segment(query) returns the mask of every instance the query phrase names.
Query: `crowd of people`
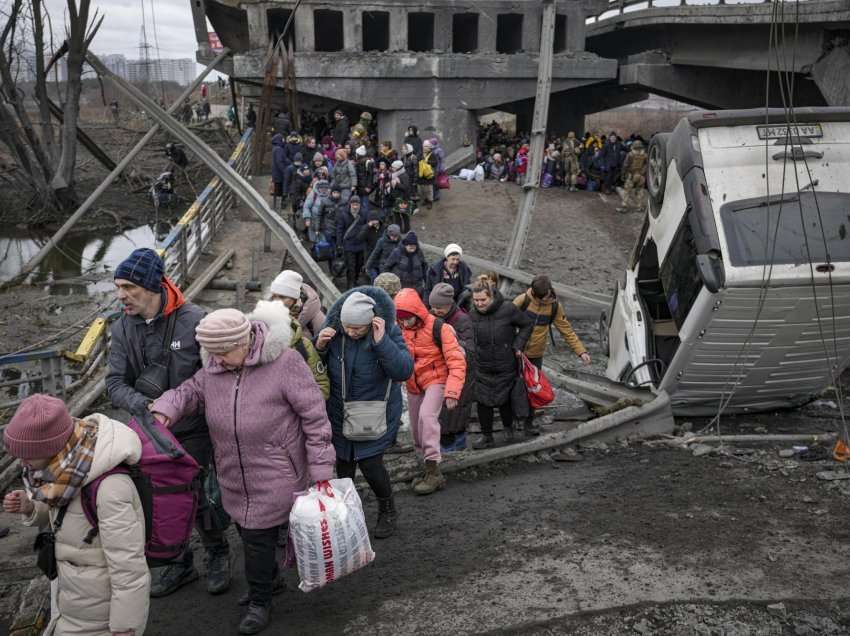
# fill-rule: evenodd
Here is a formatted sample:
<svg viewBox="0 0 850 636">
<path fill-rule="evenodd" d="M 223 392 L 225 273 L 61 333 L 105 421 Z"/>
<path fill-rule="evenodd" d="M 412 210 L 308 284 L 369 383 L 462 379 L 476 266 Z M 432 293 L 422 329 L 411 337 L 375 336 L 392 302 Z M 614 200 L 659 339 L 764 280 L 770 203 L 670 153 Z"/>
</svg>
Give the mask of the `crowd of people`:
<svg viewBox="0 0 850 636">
<path fill-rule="evenodd" d="M 206 560 L 206 590 L 216 596 L 231 587 L 230 547 L 224 531 L 233 523 L 241 539 L 248 593 L 238 600 L 242 610 L 238 633 L 257 634 L 269 624 L 273 597 L 285 589 L 279 566 L 293 497 L 313 484 L 325 490 L 331 477 L 354 477 L 358 467 L 378 502 L 378 516 L 371 532 L 376 540 L 395 535 L 398 512 L 384 454 L 415 451 L 422 470 L 411 486 L 415 494 L 428 495 L 446 486 L 439 465 L 447 452 L 494 447 L 494 410 L 500 411 L 505 444 L 516 439 L 514 422 L 523 421 L 524 436 L 539 435 L 518 370 L 522 354 L 540 366 L 549 330 L 556 328 L 584 363 L 591 360 L 569 323 L 547 277 L 538 275 L 529 289 L 512 300 L 500 295 L 497 276 L 490 272 L 473 280 L 459 244 L 446 245 L 444 257 L 428 265 L 413 237 L 394 228 L 378 239 L 398 246 L 376 252 L 391 265 L 375 265 L 373 284 L 352 287 L 325 310 L 322 299 L 297 271 L 285 270 L 269 283 L 267 296 L 248 314 L 230 307 L 209 313 L 187 300 L 165 273 L 164 262 L 153 249 L 135 249 L 114 271 L 116 294 L 125 311 L 112 326 L 106 385 L 112 404 L 134 420 L 159 425 L 198 466 L 203 487 L 194 519 Z M 22 460 L 24 488 L 5 495 L 4 511 L 23 515 L 24 523 L 48 527 L 50 553 L 55 562 L 50 634 L 137 635 L 144 633 L 151 597 L 163 597 L 200 578 L 191 546 L 168 558 L 151 558 L 145 522 L 163 522 L 147 513 L 131 469 L 149 451 L 131 427 L 101 414 L 72 418 L 61 399 L 38 394 L 24 400 L 3 432 L 6 451 Z M 413 449 L 397 441 L 405 408 L 409 417 Z M 471 444 L 465 435 L 475 405 L 482 434 Z M 86 497 L 94 497 L 95 519 L 86 510 Z"/>
<path fill-rule="evenodd" d="M 622 186 L 622 201 L 621 212 L 638 211 L 643 209 L 642 191 L 646 184 L 645 177 L 647 162 L 647 142 L 638 134 L 632 134 L 625 140 L 613 131 L 606 136 L 601 132 L 585 132 L 581 138 L 571 131 L 565 137 L 551 137 L 547 140 L 541 168 L 540 187 L 545 188 L 564 188 L 571 192 L 579 190 L 600 191 L 604 194 L 614 194 L 618 186 Z M 464 177 L 471 180 L 483 180 L 490 179 L 522 185 L 528 173 L 529 142 L 526 135 L 508 135 L 495 121 L 479 128 L 476 169 L 465 171 Z"/>
<path fill-rule="evenodd" d="M 404 278 L 424 283 L 424 260 L 415 234 L 410 232 L 412 218 L 422 206 L 430 209 L 439 198 L 440 186 L 445 184 L 444 153 L 437 136 L 423 138 L 416 126 L 410 126 L 402 143 L 397 146 L 390 140 L 379 141 L 374 131 L 372 114 L 364 112 L 353 126 L 342 111 L 336 111 L 334 126 L 323 129 L 320 137 L 295 131 L 286 112 L 274 117 L 270 192 L 281 210 L 288 209 L 292 223 L 303 235 L 317 261 L 326 262 L 330 273 L 346 280 L 349 289 L 368 277 L 369 283 L 383 271 L 393 271 Z"/>
<path fill-rule="evenodd" d="M 422 470 L 410 486 L 419 496 L 435 493 L 447 484 L 439 466 L 447 453 L 481 450 L 540 434 L 521 373 L 524 358 L 541 369 L 547 341 L 556 330 L 584 365 L 591 359 L 569 322 L 547 276 L 536 276 L 528 290 L 512 299 L 502 296 L 495 272 L 474 277 L 458 243 L 446 244 L 441 259 L 427 260 L 409 218 L 438 199 L 443 157 L 438 138 L 422 138 L 413 125 L 397 151 L 390 141 L 377 142 L 368 112 L 353 127 L 339 110 L 333 127 L 318 138 L 293 131 L 286 115 L 275 117 L 271 193 L 289 208 L 315 258 L 347 282 L 347 290 L 329 306 L 296 270 L 284 270 L 268 284 L 267 294 L 249 314 L 230 307 L 209 313 L 187 300 L 166 274 L 161 256 L 149 248 L 135 249 L 114 271 L 115 293 L 125 312 L 112 324 L 106 388 L 113 405 L 131 418 L 128 425 L 99 413 L 74 419 L 60 399 L 38 394 L 25 399 L 3 432 L 6 450 L 22 460 L 24 488 L 5 495 L 4 511 L 22 514 L 26 524 L 47 526 L 49 552 L 55 562 L 50 633 L 130 636 L 144 633 L 151 597 L 163 597 L 200 578 L 188 541 L 168 558 L 150 554 L 151 515 L 132 469 L 151 451 L 132 426 L 138 421 L 173 436 L 173 444 L 192 459 L 202 484 L 194 520 L 206 562 L 206 590 L 214 596 L 229 590 L 232 577 L 227 528 L 233 523 L 241 540 L 248 591 L 241 599 L 240 634 L 257 634 L 269 625 L 273 597 L 284 590 L 281 567 L 289 513 L 296 495 L 314 484 L 325 491 L 332 476 L 354 478 L 358 468 L 378 502 L 372 535 L 379 540 L 396 534 L 398 511 L 384 457 L 388 453 L 416 452 Z M 404 412 L 409 418 L 412 448 L 398 440 Z M 473 408 L 481 430 L 476 439 L 466 439 Z M 493 175 L 499 151 L 487 156 L 487 173 Z M 523 170 L 505 171 L 499 178 L 522 179 Z M 496 411 L 501 419 L 502 438 L 494 437 Z"/>
</svg>

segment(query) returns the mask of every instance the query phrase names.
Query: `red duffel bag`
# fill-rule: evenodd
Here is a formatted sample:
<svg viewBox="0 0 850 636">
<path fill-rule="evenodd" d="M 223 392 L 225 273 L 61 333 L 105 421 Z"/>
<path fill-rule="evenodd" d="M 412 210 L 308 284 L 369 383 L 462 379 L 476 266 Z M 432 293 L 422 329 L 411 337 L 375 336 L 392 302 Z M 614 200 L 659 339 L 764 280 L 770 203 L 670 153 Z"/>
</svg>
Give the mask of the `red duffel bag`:
<svg viewBox="0 0 850 636">
<path fill-rule="evenodd" d="M 522 371 L 527 390 L 529 404 L 532 409 L 540 408 L 549 404 L 554 400 L 554 392 L 550 383 L 541 369 L 538 369 L 523 353 L 522 358 L 522 363 L 523 367 Z"/>
</svg>

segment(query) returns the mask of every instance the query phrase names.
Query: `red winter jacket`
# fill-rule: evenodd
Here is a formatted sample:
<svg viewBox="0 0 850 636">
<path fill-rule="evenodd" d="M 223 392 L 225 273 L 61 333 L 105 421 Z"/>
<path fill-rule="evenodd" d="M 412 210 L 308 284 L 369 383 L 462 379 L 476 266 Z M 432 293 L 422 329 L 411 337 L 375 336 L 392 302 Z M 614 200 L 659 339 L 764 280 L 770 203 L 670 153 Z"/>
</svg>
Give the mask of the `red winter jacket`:
<svg viewBox="0 0 850 636">
<path fill-rule="evenodd" d="M 407 381 L 407 391 L 412 394 L 421 394 L 431 384 L 445 384 L 445 397 L 459 399 L 464 385 L 466 373 L 466 360 L 463 348 L 459 344 L 454 330 L 448 323 L 444 323 L 441 330 L 442 351 L 435 342 L 433 336 L 435 317 L 429 313 L 416 291 L 410 288 L 401 289 L 395 300 L 396 308 L 416 315 L 418 319 L 413 328 L 406 328 L 400 324 L 406 345 L 414 361 L 414 373 Z"/>
</svg>

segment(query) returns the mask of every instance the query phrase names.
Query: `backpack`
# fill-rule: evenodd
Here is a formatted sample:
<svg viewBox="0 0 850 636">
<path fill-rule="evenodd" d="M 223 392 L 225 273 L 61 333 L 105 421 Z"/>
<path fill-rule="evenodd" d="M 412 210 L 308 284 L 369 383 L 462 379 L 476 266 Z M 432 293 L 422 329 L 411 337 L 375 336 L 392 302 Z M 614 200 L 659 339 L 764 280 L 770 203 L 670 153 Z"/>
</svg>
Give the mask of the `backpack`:
<svg viewBox="0 0 850 636">
<path fill-rule="evenodd" d="M 173 559 L 181 555 L 189 544 L 193 528 L 200 495 L 199 465 L 183 448 L 171 432 L 150 416 L 141 421 L 134 416 L 127 424 L 139 437 L 142 443 L 142 453 L 138 463 L 134 465 L 121 464 L 106 472 L 84 486 L 81 492 L 81 505 L 87 520 L 93 528 L 83 540 L 90 544 L 99 532 L 97 513 L 97 494 L 103 479 L 112 474 L 126 474 L 130 476 L 139 494 L 145 518 L 145 555 L 150 559 Z"/>
<path fill-rule="evenodd" d="M 434 178 L 434 169 L 427 160 L 430 155 L 428 155 L 419 161 L 418 168 L 418 177 L 424 179 L 429 180 Z"/>
<path fill-rule="evenodd" d="M 547 325 L 549 333 L 553 346 L 555 346 L 554 336 L 552 332 L 552 326 L 557 316 L 559 304 L 556 298 L 552 304 L 551 311 Z M 522 303 L 520 307 L 521 311 L 526 312 L 531 302 L 531 300 L 526 293 L 523 299 Z M 536 319 L 535 320 L 535 327 L 537 326 Z"/>
<path fill-rule="evenodd" d="M 434 342 L 442 353 L 443 347 L 443 343 L 441 335 L 441 331 L 444 324 L 448 324 L 442 319 L 436 317 L 432 327 L 432 337 Z M 459 339 L 457 339 L 458 345 L 465 354 L 465 351 Z M 449 325 L 451 329 L 455 329 L 450 325 Z"/>
</svg>

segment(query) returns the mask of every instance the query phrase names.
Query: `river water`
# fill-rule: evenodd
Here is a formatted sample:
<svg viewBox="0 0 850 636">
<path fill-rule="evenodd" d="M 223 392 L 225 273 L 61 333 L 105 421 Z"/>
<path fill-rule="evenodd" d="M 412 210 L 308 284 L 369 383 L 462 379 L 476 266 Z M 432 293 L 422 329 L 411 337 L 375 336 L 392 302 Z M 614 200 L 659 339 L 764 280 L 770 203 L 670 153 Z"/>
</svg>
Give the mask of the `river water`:
<svg viewBox="0 0 850 636">
<path fill-rule="evenodd" d="M 156 248 L 156 235 L 151 225 L 142 225 L 128 230 L 111 233 L 107 230 L 68 237 L 41 262 L 36 275 L 36 280 L 49 280 L 50 276 L 59 285 L 63 285 L 63 279 L 67 279 L 68 293 L 95 293 L 109 290 L 112 285 L 109 273 L 136 248 L 145 247 Z M 23 267 L 39 250 L 50 235 L 39 236 L 28 232 L 0 229 L 0 280 L 8 280 L 18 275 Z"/>
</svg>

